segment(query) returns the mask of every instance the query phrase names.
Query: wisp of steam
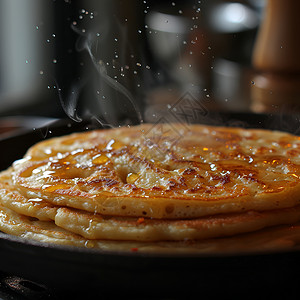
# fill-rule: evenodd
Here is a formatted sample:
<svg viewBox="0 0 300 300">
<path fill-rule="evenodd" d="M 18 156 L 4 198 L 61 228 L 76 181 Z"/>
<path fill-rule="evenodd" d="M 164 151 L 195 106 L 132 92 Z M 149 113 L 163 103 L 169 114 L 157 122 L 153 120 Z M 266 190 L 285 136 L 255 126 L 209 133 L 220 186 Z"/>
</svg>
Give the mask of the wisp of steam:
<svg viewBox="0 0 300 300">
<path fill-rule="evenodd" d="M 86 50 L 92 62 L 92 64 L 99 75 L 99 79 L 117 92 L 123 95 L 129 102 L 132 107 L 135 114 L 136 114 L 135 118 L 137 119 L 140 124 L 143 120 L 141 112 L 137 105 L 133 95 L 127 88 L 115 79 L 109 76 L 105 64 L 101 60 L 97 60 L 95 56 L 92 51 L 95 40 L 95 34 L 91 32 L 86 32 L 79 29 L 73 25 L 71 25 L 73 30 L 78 34 L 78 39 L 76 45 L 76 51 L 80 52 Z M 60 101 L 63 109 L 69 118 L 77 122 L 81 122 L 82 120 L 81 116 L 78 114 L 77 109 L 79 97 L 80 92 L 87 83 L 87 79 L 83 80 L 78 80 L 72 84 L 71 90 L 67 96 L 63 96 L 60 89 L 58 89 Z M 113 127 L 110 123 L 100 117 L 93 114 L 92 118 L 97 120 L 102 126 L 106 126 Z M 99 50 L 97 47 L 97 51 Z"/>
</svg>

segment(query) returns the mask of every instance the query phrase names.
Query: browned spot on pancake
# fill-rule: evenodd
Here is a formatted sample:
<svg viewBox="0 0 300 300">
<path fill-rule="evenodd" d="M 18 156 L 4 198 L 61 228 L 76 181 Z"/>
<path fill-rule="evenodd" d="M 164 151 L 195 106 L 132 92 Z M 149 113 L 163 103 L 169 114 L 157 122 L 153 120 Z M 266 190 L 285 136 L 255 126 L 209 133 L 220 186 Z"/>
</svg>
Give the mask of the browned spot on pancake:
<svg viewBox="0 0 300 300">
<path fill-rule="evenodd" d="M 197 171 L 195 169 L 191 168 L 188 168 L 184 170 L 183 175 L 192 175 L 197 174 Z"/>
<path fill-rule="evenodd" d="M 167 205 L 165 208 L 166 213 L 169 214 L 173 212 L 174 210 L 174 206 L 172 205 Z"/>
</svg>

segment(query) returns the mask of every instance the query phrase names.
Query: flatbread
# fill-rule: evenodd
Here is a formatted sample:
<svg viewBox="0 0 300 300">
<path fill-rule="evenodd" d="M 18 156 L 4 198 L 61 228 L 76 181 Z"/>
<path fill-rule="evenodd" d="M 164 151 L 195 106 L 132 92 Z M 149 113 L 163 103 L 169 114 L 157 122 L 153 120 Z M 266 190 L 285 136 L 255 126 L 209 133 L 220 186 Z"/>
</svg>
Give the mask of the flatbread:
<svg viewBox="0 0 300 300">
<path fill-rule="evenodd" d="M 158 129 L 153 125 L 145 124 L 139 126 L 78 133 L 42 142 L 31 148 L 23 159 L 14 164 L 12 175 L 13 185 L 27 197 L 42 198 L 55 205 L 66 206 L 105 215 L 114 215 L 159 218 L 192 218 L 223 213 L 242 212 L 248 210 L 266 210 L 291 207 L 300 204 L 300 142 L 299 137 L 287 133 L 262 130 L 253 130 L 237 128 L 213 127 L 198 125 L 185 126 L 173 123 L 170 130 Z M 159 140 L 154 140 L 159 134 L 164 137 Z"/>
<path fill-rule="evenodd" d="M 300 140 L 298 136 L 276 131 L 181 124 L 145 124 L 137 126 L 88 131 L 42 141 L 31 147 L 23 158 L 17 161 L 7 170 L 0 173 L 0 230 L 6 233 L 40 241 L 66 245 L 131 251 L 135 249 L 169 251 L 194 251 L 202 253 L 229 251 L 253 251 L 259 248 L 274 249 L 297 247 L 300 240 L 300 191 Z"/>
</svg>

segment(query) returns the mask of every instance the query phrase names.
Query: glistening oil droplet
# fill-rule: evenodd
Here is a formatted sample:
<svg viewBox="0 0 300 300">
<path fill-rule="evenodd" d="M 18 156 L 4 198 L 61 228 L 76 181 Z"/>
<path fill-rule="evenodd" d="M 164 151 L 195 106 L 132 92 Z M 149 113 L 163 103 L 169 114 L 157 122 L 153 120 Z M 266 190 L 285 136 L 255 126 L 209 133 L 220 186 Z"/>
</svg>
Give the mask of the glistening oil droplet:
<svg viewBox="0 0 300 300">
<path fill-rule="evenodd" d="M 132 184 L 138 179 L 139 175 L 135 173 L 129 173 L 127 176 L 126 181 L 127 183 Z"/>
<path fill-rule="evenodd" d="M 103 164 L 107 162 L 108 161 L 108 157 L 107 156 L 103 154 L 100 154 L 94 157 L 92 162 L 94 163 L 92 164 Z"/>
<path fill-rule="evenodd" d="M 119 149 L 124 145 L 120 142 L 116 141 L 113 139 L 109 141 L 106 147 L 107 150 L 117 150 Z"/>
<path fill-rule="evenodd" d="M 45 185 L 45 189 L 43 186 L 43 190 L 44 189 L 48 192 L 53 192 L 59 190 L 69 189 L 70 187 L 69 185 L 65 184 L 56 184 L 54 185 Z"/>
</svg>

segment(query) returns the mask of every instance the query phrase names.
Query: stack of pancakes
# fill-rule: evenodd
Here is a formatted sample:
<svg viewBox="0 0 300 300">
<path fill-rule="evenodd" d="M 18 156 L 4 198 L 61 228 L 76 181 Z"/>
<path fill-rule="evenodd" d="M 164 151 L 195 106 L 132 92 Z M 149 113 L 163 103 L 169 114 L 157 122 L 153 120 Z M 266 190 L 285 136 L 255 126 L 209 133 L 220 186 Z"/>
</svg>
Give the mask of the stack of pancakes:
<svg viewBox="0 0 300 300">
<path fill-rule="evenodd" d="M 296 246 L 300 240 L 299 222 L 300 218 L 300 137 L 276 131 L 168 123 L 166 124 L 144 124 L 137 126 L 88 131 L 50 139 L 40 142 L 29 149 L 23 159 L 18 160 L 7 170 L 0 173 L 0 230 L 6 233 L 40 241 L 61 244 L 105 249 L 137 251 L 154 250 L 212 252 L 267 250 Z"/>
</svg>

